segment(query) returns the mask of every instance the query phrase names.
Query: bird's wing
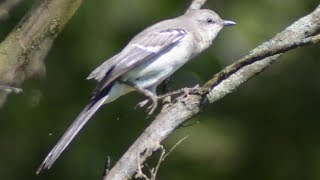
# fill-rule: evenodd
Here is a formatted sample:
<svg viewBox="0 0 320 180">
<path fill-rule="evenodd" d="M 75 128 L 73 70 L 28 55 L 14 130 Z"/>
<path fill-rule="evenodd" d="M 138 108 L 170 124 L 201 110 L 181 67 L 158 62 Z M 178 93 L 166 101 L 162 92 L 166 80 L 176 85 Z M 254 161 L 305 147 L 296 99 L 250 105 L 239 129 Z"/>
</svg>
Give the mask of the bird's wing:
<svg viewBox="0 0 320 180">
<path fill-rule="evenodd" d="M 98 81 L 98 82 L 102 80 L 105 76 L 106 72 L 109 72 L 117 62 L 118 60 L 119 62 L 118 54 L 112 57 L 113 58 L 108 59 L 102 64 L 99 66 L 94 70 L 93 70 L 87 78 L 87 80 L 92 79 L 94 79 Z"/>
<path fill-rule="evenodd" d="M 122 51 L 113 58 L 109 64 L 103 64 L 94 71 L 95 75 L 89 76 L 91 78 L 96 78 L 99 82 L 93 94 L 94 99 L 106 87 L 112 82 L 116 79 L 136 66 L 153 58 L 159 55 L 163 52 L 173 47 L 177 43 L 179 42 L 186 36 L 187 32 L 186 30 L 177 28 L 171 28 L 155 32 L 151 31 L 137 35 Z M 108 68 L 106 70 L 102 68 Z"/>
</svg>

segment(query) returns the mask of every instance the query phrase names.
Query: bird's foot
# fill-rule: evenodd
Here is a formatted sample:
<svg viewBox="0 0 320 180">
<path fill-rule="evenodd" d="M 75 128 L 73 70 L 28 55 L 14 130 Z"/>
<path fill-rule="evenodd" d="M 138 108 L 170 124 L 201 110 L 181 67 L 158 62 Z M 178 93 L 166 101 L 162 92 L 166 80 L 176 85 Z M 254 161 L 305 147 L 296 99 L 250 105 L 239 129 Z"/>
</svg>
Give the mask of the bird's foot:
<svg viewBox="0 0 320 180">
<path fill-rule="evenodd" d="M 148 99 L 145 100 L 141 102 L 136 105 L 136 109 L 137 107 L 141 108 L 145 106 L 150 102 L 151 102 L 151 105 L 147 107 L 147 109 L 148 115 L 152 115 L 154 112 L 158 105 L 158 99 L 160 99 L 156 96 L 148 96 Z"/>
<path fill-rule="evenodd" d="M 152 115 L 157 107 L 158 105 L 158 97 L 156 96 L 152 96 L 154 97 L 150 97 L 148 98 L 152 101 L 150 106 L 148 107 L 147 108 L 148 115 Z"/>
<path fill-rule="evenodd" d="M 197 91 L 200 86 L 198 84 L 195 86 L 190 88 L 188 87 L 182 88 L 175 91 L 170 92 L 162 95 L 158 96 L 158 99 L 162 99 L 167 97 L 170 96 L 178 94 L 182 94 L 183 93 L 185 95 L 189 94 L 193 92 Z"/>
<path fill-rule="evenodd" d="M 138 103 L 135 107 L 135 109 L 144 107 L 149 101 L 149 99 L 146 99 Z"/>
<path fill-rule="evenodd" d="M 185 95 L 187 95 L 194 92 L 198 90 L 199 86 L 200 85 L 196 85 L 196 86 L 189 88 L 184 88 L 171 92 L 164 94 L 159 96 L 153 95 L 146 93 L 144 94 L 148 97 L 147 99 L 140 102 L 134 107 L 137 108 L 141 108 L 145 106 L 150 102 L 151 102 L 151 105 L 147 107 L 148 116 L 149 115 L 153 114 L 153 113 L 158 105 L 158 100 L 160 100 L 170 96 L 183 93 Z"/>
</svg>

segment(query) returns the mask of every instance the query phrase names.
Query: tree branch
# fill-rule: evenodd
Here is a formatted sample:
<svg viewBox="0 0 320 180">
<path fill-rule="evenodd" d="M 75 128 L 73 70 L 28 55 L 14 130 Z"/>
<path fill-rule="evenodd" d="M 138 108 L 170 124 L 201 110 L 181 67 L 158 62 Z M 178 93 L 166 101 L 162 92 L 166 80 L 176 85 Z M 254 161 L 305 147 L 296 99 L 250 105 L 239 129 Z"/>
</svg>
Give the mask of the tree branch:
<svg viewBox="0 0 320 180">
<path fill-rule="evenodd" d="M 188 9 L 189 10 L 194 10 L 199 9 L 203 6 L 206 1 L 207 0 L 193 0 L 191 4 Z"/>
<path fill-rule="evenodd" d="M 320 22 L 320 4 L 312 13 L 296 21 L 290 26 L 270 40 L 264 43 L 253 50 L 246 56 L 240 59 L 214 76 L 203 86 L 195 93 L 179 96 L 174 103 L 162 109 L 153 122 L 146 129 L 121 158 L 104 178 L 104 180 L 109 179 L 126 179 L 133 176 L 138 171 L 137 161 L 144 162 L 153 152 L 161 147 L 160 143 L 172 133 L 177 128 L 183 123 L 197 114 L 208 104 L 212 103 L 222 98 L 233 91 L 242 84 L 263 71 L 270 66 L 273 62 L 277 61 L 282 54 L 290 50 L 298 47 L 317 43 L 319 42 Z"/>
<path fill-rule="evenodd" d="M 81 4 L 82 0 L 44 0 L 38 2 L 24 17 L 11 33 L 10 33 L 0 45 L 0 85 L 6 86 L 19 85 L 26 79 L 34 75 L 43 73 L 45 72 L 44 59 L 49 51 L 55 39 L 72 16 Z M 0 108 L 7 96 L 7 91 L 0 91 Z"/>
</svg>

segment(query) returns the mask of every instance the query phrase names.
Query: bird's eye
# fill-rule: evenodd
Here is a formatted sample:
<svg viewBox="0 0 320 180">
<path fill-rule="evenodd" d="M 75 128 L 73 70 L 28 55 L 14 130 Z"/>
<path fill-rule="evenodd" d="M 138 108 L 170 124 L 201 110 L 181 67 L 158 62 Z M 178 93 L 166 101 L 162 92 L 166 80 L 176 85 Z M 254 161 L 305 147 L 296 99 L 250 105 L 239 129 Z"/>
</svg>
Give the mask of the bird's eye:
<svg viewBox="0 0 320 180">
<path fill-rule="evenodd" d="M 208 18 L 207 17 L 206 22 L 210 24 L 214 23 L 213 19 L 212 18 Z"/>
</svg>

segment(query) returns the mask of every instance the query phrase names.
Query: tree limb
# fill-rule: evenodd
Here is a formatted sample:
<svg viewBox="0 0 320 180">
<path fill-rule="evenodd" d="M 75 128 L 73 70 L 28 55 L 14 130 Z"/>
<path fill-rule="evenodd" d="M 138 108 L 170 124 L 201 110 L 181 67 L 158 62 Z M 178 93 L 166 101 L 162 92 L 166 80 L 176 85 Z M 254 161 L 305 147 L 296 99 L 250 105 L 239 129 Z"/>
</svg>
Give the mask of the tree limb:
<svg viewBox="0 0 320 180">
<path fill-rule="evenodd" d="M 319 42 L 320 22 L 320 4 L 313 12 L 308 15 L 303 17 L 295 22 L 290 26 L 270 40 L 264 43 L 253 50 L 246 56 L 240 59 L 217 74 L 213 76 L 210 80 L 195 93 L 179 96 L 174 103 L 162 109 L 155 119 L 145 130 L 104 178 L 104 180 L 111 179 L 127 179 L 132 176 L 137 172 L 138 164 L 137 160 L 143 162 L 155 151 L 161 147 L 160 143 L 165 139 L 177 128 L 183 123 L 197 114 L 207 105 L 216 101 L 222 98 L 233 91 L 242 84 L 263 71 L 270 66 L 273 62 L 278 61 L 280 56 L 284 53 L 290 50 L 298 47 L 317 43 Z"/>
<path fill-rule="evenodd" d="M 49 51 L 55 39 L 69 20 L 73 15 L 81 4 L 82 0 L 44 0 L 38 2 L 24 17 L 11 33 L 10 33 L 0 45 L 0 85 L 6 86 L 19 85 L 26 79 L 34 75 L 43 73 L 45 72 L 44 59 Z M 4 102 L 7 95 L 6 91 L 0 91 L 0 107 Z"/>
<path fill-rule="evenodd" d="M 207 0 L 193 0 L 191 4 L 188 9 L 189 10 L 194 10 L 199 9 L 203 6 L 206 1 Z"/>
</svg>

